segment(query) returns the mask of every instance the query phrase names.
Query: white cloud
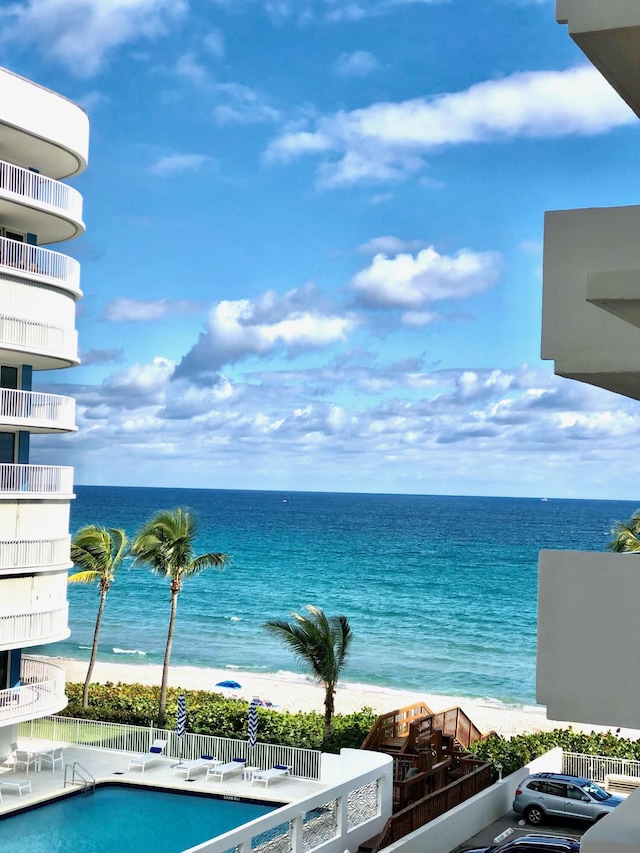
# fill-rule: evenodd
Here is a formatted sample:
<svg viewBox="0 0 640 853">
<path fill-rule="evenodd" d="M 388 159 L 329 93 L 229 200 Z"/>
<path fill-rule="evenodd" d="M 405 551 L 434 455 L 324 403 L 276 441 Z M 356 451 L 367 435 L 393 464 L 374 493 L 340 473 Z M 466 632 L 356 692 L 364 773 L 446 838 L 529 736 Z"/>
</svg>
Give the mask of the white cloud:
<svg viewBox="0 0 640 853">
<path fill-rule="evenodd" d="M 204 43 L 207 50 L 211 55 L 218 59 L 222 58 L 225 54 L 225 44 L 224 37 L 221 31 L 217 29 L 212 29 L 204 38 Z"/>
<path fill-rule="evenodd" d="M 320 165 L 320 184 L 326 186 L 346 185 L 368 180 L 399 180 L 423 167 L 423 154 L 448 146 L 519 138 L 549 138 L 575 134 L 598 134 L 636 121 L 634 115 L 592 66 L 581 66 L 562 71 L 542 71 L 518 73 L 505 78 L 478 83 L 463 91 L 393 103 L 378 103 L 366 108 L 321 117 L 313 130 L 289 130 L 273 141 L 267 151 L 267 159 L 286 161 L 303 154 L 324 154 L 326 158 Z"/>
<path fill-rule="evenodd" d="M 193 52 L 189 51 L 178 58 L 176 65 L 176 73 L 181 77 L 187 79 L 195 85 L 202 86 L 206 84 L 208 80 L 208 76 L 206 68 L 196 60 Z"/>
<path fill-rule="evenodd" d="M 244 123 L 259 123 L 279 120 L 280 115 L 279 111 L 271 106 L 267 102 L 256 90 L 242 84 L 234 82 L 230 83 L 219 83 L 214 86 L 217 94 L 225 98 L 227 102 L 214 107 L 214 116 L 220 124 L 232 121 Z"/>
<path fill-rule="evenodd" d="M 11 3 L 0 10 L 0 41 L 12 43 L 23 49 L 35 46 L 40 54 L 63 65 L 75 76 L 92 76 L 99 72 L 110 53 L 122 46 L 143 39 L 153 39 L 168 33 L 177 20 L 186 15 L 188 8 L 186 0 L 27 0 L 27 3 Z"/>
<path fill-rule="evenodd" d="M 428 243 L 423 240 L 406 240 L 390 235 L 373 238 L 365 243 L 359 245 L 357 248 L 358 253 L 372 255 L 381 253 L 386 255 L 417 251 L 427 247 Z"/>
<path fill-rule="evenodd" d="M 200 304 L 184 300 L 164 300 L 150 301 L 136 300 L 122 297 L 114 299 L 105 306 L 103 318 L 108 321 L 121 322 L 141 322 L 156 321 L 170 315 L 181 315 L 197 313 L 202 310 Z"/>
<path fill-rule="evenodd" d="M 402 309 L 407 311 L 403 321 L 409 325 L 423 325 L 440 318 L 427 308 L 434 301 L 450 299 L 464 299 L 487 290 L 497 282 L 502 266 L 501 256 L 495 252 L 474 252 L 468 249 L 463 249 L 453 256 L 441 255 L 432 247 L 420 250 L 416 255 L 402 253 L 392 257 L 382 254 L 375 255 L 370 265 L 356 274 L 350 282 L 350 288 L 356 292 L 358 303 L 371 308 Z"/>
<path fill-rule="evenodd" d="M 194 171 L 198 169 L 210 160 L 209 156 L 197 154 L 175 154 L 160 157 L 156 162 L 149 167 L 148 171 L 157 176 L 164 176 L 182 173 L 188 171 Z"/>
<path fill-rule="evenodd" d="M 359 50 L 349 53 L 342 53 L 335 64 L 335 71 L 340 75 L 346 77 L 364 77 L 376 70 L 379 66 L 378 61 L 374 55 L 368 51 L 364 50 Z"/>
<path fill-rule="evenodd" d="M 176 372 L 176 376 L 187 376 L 210 373 L 228 364 L 233 364 L 249 356 L 264 358 L 281 351 L 290 356 L 305 350 L 326 348 L 338 342 L 344 342 L 356 325 L 355 318 L 323 310 L 317 293 L 313 285 L 288 291 L 282 298 L 271 291 L 256 299 L 226 300 L 215 305 L 211 311 L 206 330 L 183 359 Z"/>
</svg>

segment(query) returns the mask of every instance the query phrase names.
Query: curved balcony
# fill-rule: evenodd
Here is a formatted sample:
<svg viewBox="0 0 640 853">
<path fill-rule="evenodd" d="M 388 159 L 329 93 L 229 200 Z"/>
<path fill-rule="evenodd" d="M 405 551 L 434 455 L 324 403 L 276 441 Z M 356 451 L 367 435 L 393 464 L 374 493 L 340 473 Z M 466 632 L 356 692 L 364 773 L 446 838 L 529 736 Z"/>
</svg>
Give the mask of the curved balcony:
<svg viewBox="0 0 640 853">
<path fill-rule="evenodd" d="M 0 424 L 26 430 L 33 433 L 72 432 L 77 430 L 75 423 L 75 399 L 65 396 L 3 388 L 0 388 Z"/>
<path fill-rule="evenodd" d="M 65 672 L 62 667 L 30 657 L 23 656 L 21 664 L 21 685 L 0 691 L 0 725 L 6 725 L 53 714 L 65 707 L 67 703 L 65 692 Z"/>
<path fill-rule="evenodd" d="M 36 499 L 40 498 L 69 499 L 73 498 L 73 468 L 69 467 L 2 463 L 0 467 L 0 500 L 13 499 Z"/>
<path fill-rule="evenodd" d="M 55 369 L 80 364 L 77 352 L 77 333 L 75 329 L 67 329 L 57 326 L 33 321 L 18 317 L 0 314 L 0 350 L 12 351 L 18 355 L 27 354 L 34 369 Z M 20 357 L 15 363 L 24 361 Z"/>
<path fill-rule="evenodd" d="M 77 300 L 82 296 L 80 288 L 80 264 L 74 259 L 66 255 L 36 246 L 13 240 L 0 236 L 0 271 L 5 270 L 14 276 L 54 286 L 71 292 Z"/>
<path fill-rule="evenodd" d="M 67 569 L 71 566 L 70 553 L 71 535 L 66 535 L 60 537 L 52 538 L 0 540 L 0 572 L 16 569 L 23 571 L 27 569 Z"/>
<path fill-rule="evenodd" d="M 59 606 L 54 609 L 44 610 L 22 614 L 0 616 L 0 649 L 9 649 L 60 641 L 68 637 L 70 633 L 68 626 L 68 601 L 63 606 Z"/>
<path fill-rule="evenodd" d="M 82 218 L 82 197 L 78 191 L 67 185 L 25 168 L 0 160 L 0 215 L 4 223 L 9 224 L 17 231 L 29 232 L 37 234 L 39 243 L 53 243 L 71 239 L 84 233 L 85 228 Z"/>
</svg>

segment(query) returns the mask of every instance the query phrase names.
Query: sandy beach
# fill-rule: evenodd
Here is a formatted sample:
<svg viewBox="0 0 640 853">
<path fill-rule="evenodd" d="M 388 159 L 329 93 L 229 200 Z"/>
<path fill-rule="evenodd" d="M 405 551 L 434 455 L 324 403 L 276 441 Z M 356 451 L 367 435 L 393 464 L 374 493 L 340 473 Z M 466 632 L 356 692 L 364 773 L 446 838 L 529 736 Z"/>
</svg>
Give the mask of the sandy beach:
<svg viewBox="0 0 640 853">
<path fill-rule="evenodd" d="M 571 725 L 574 729 L 584 731 L 607 731 L 603 727 L 547 720 L 545 707 L 539 706 L 511 706 L 489 699 L 471 699 L 453 696 L 436 695 L 426 692 L 411 692 L 341 681 L 336 694 L 336 713 L 348 713 L 370 706 L 376 713 L 385 713 L 423 700 L 435 712 L 459 705 L 482 732 L 494 730 L 504 737 L 525 733 L 533 733 Z M 197 690 L 216 690 L 215 684 L 232 678 L 242 685 L 241 689 L 232 692 L 218 688 L 219 692 L 249 700 L 255 695 L 277 707 L 291 711 L 323 711 L 324 690 L 302 674 L 280 673 L 267 675 L 223 669 L 171 666 L 169 682 L 171 686 Z M 157 665 L 109 663 L 97 661 L 93 673 L 93 682 L 136 683 L 159 685 L 161 680 L 161 667 Z M 49 659 L 64 668 L 68 682 L 84 682 L 87 666 L 87 662 L 67 659 Z M 640 731 L 623 729 L 620 736 L 635 739 L 640 738 Z"/>
</svg>

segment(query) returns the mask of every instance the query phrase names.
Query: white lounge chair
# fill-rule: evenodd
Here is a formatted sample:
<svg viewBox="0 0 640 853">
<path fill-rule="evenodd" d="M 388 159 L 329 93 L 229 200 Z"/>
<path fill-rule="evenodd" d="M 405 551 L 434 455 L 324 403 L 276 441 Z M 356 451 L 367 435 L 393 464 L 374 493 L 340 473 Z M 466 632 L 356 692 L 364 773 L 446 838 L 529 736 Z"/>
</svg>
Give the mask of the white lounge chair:
<svg viewBox="0 0 640 853">
<path fill-rule="evenodd" d="M 208 768 L 207 771 L 206 779 L 213 778 L 223 782 L 226 776 L 229 776 L 238 773 L 242 773 L 246 765 L 246 758 L 234 758 L 231 762 L 215 765 Z"/>
<path fill-rule="evenodd" d="M 187 760 L 173 766 L 173 772 L 174 776 L 178 774 L 185 774 L 185 781 L 191 781 L 191 774 L 195 774 L 201 769 L 213 767 L 217 764 L 221 764 L 216 759 L 202 756 L 200 759 Z"/>
<path fill-rule="evenodd" d="M 272 768 L 267 770 L 253 772 L 251 779 L 251 786 L 256 782 L 264 783 L 266 789 L 270 781 L 280 780 L 291 775 L 291 767 L 284 765 L 276 765 Z"/>
<path fill-rule="evenodd" d="M 4 779 L 0 779 L 0 789 L 3 787 L 15 790 L 22 799 L 23 792 L 32 793 L 32 788 L 31 781 L 27 780 L 20 780 L 16 779 L 8 780 Z M 0 802 L 2 801 L 1 794 L 0 795 Z"/>
<path fill-rule="evenodd" d="M 156 738 L 151 746 L 147 754 L 137 756 L 129 760 L 128 771 L 139 767 L 143 774 L 146 767 L 150 764 L 160 761 L 164 759 L 164 754 L 168 741 Z"/>
</svg>

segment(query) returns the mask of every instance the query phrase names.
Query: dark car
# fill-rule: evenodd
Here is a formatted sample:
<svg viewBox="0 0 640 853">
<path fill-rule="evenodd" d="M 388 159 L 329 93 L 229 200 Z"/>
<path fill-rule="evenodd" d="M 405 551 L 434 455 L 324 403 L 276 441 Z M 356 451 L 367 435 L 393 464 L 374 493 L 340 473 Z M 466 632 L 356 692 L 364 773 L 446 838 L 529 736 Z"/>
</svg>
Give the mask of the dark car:
<svg viewBox="0 0 640 853">
<path fill-rule="evenodd" d="M 603 817 L 619 804 L 623 802 L 622 798 L 611 795 L 595 783 L 585 778 L 553 773 L 538 773 L 525 778 L 516 790 L 513 806 L 514 811 L 523 815 L 530 824 L 538 825 L 548 816 L 567 818 L 576 818 L 594 822 Z"/>
<path fill-rule="evenodd" d="M 568 837 L 533 835 L 524 835 L 501 844 L 469 850 L 464 853 L 578 853 L 580 849 L 580 841 Z"/>
</svg>

